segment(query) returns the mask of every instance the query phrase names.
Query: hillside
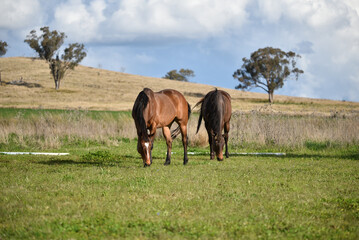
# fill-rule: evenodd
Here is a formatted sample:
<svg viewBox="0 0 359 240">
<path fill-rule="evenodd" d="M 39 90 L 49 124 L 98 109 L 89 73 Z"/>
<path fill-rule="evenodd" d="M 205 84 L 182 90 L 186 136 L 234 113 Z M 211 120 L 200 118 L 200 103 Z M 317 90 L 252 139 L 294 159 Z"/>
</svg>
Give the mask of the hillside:
<svg viewBox="0 0 359 240">
<path fill-rule="evenodd" d="M 192 106 L 203 96 L 215 87 L 209 85 L 181 82 L 129 74 L 82 66 L 77 67 L 74 71 L 69 72 L 61 84 L 59 92 L 55 90 L 53 80 L 50 75 L 48 66 L 45 61 L 36 59 L 19 57 L 0 58 L 0 65 L 2 80 L 0 88 L 0 107 L 59 109 L 117 110 L 130 110 L 137 95 L 144 87 L 148 87 L 156 91 L 167 88 L 177 89 L 184 94 L 187 100 Z M 232 97 L 233 110 L 249 111 L 256 110 L 275 112 L 285 112 L 291 114 L 322 114 L 327 115 L 336 112 L 344 114 L 359 114 L 359 103 L 292 97 L 275 95 L 275 105 L 267 105 L 267 95 L 265 94 L 247 92 L 231 89 L 218 88 L 229 92 Z M 19 81 L 21 78 L 24 83 L 17 85 L 8 84 L 12 81 Z"/>
</svg>

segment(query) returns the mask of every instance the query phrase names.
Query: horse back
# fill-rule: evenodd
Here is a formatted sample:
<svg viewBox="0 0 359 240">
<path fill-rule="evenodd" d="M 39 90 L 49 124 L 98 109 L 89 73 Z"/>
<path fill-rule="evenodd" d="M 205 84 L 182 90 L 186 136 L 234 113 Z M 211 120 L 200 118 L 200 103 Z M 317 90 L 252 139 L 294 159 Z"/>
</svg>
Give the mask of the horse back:
<svg viewBox="0 0 359 240">
<path fill-rule="evenodd" d="M 223 125 L 226 122 L 230 121 L 232 109 L 231 108 L 231 99 L 230 95 L 226 92 L 221 90 L 216 89 L 208 93 L 199 103 L 202 102 L 200 118 L 198 125 L 199 129 L 201 117 L 203 117 L 207 125 L 213 128 L 218 128 L 217 124 Z"/>
<path fill-rule="evenodd" d="M 180 121 L 188 121 L 189 115 L 189 107 L 187 102 L 183 95 L 179 92 L 175 90 L 171 89 L 166 89 L 159 92 L 153 93 L 156 100 L 156 110 L 157 116 L 162 116 L 161 122 L 168 125 L 170 121 L 171 123 L 175 118 Z"/>
</svg>

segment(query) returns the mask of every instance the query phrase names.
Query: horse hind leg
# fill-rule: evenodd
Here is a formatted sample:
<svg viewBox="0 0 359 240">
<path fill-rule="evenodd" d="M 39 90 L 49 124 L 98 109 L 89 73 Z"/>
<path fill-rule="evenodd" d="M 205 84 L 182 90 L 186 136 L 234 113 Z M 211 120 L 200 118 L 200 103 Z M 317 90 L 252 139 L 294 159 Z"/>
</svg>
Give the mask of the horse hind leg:
<svg viewBox="0 0 359 240">
<path fill-rule="evenodd" d="M 163 127 L 162 132 L 163 130 L 163 134 L 166 140 L 167 148 L 167 152 L 166 159 L 164 165 L 170 165 L 171 160 L 171 156 L 172 142 L 171 133 L 169 127 Z"/>
</svg>

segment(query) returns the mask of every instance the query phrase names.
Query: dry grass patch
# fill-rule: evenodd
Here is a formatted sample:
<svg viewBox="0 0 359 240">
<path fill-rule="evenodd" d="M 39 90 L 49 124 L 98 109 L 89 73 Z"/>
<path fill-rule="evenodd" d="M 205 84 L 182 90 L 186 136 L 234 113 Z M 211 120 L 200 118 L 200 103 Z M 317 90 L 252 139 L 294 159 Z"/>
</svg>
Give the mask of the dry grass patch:
<svg viewBox="0 0 359 240">
<path fill-rule="evenodd" d="M 133 120 L 129 112 L 108 112 L 69 110 L 64 111 L 0 109 L 0 148 L 7 149 L 13 147 L 31 149 L 58 149 L 68 145 L 81 145 L 96 144 L 104 146 L 117 146 L 122 139 L 135 139 L 137 135 Z M 340 117 L 336 116 L 313 116 L 309 115 L 299 116 L 284 114 L 265 114 L 254 111 L 250 113 L 237 111 L 232 115 L 229 144 L 234 148 L 240 149 L 247 148 L 283 148 L 296 149 L 306 147 L 308 142 L 323 143 L 329 146 L 334 145 L 345 146 L 359 144 L 359 116 Z M 200 127 L 200 133 L 196 134 L 198 115 L 194 113 L 189 120 L 188 133 L 191 147 L 208 147 L 208 137 L 204 126 Z M 157 130 L 158 137 L 162 138 L 160 129 Z M 181 136 L 176 141 L 180 144 Z M 11 117 L 6 111 L 11 111 Z M 174 124 L 173 129 L 177 126 Z"/>
<path fill-rule="evenodd" d="M 129 74 L 82 66 L 77 67 L 75 71 L 71 71 L 62 82 L 59 91 L 54 91 L 54 83 L 50 75 L 48 66 L 44 61 L 36 59 L 18 57 L 0 58 L 0 68 L 2 71 L 2 80 L 7 83 L 14 80 L 18 80 L 22 78 L 26 83 L 40 85 L 43 87 L 32 87 L 3 84 L 0 88 L 0 107 L 33 108 L 58 109 L 115 110 L 127 110 L 131 109 L 137 94 L 145 87 L 149 87 L 156 91 L 168 88 L 173 88 L 178 90 L 184 94 L 188 102 L 193 106 L 201 97 L 214 88 L 214 86 L 193 83 L 189 83 Z M 329 115 L 333 112 L 343 112 L 346 114 L 359 113 L 359 103 L 324 100 L 291 97 L 275 95 L 276 104 L 271 105 L 269 112 L 283 112 L 291 114 L 310 114 L 315 113 L 325 115 Z M 265 94 L 247 92 L 230 89 L 218 88 L 229 92 L 232 97 L 232 101 L 233 109 L 248 112 L 254 110 L 259 111 L 266 105 L 267 95 Z"/>
</svg>

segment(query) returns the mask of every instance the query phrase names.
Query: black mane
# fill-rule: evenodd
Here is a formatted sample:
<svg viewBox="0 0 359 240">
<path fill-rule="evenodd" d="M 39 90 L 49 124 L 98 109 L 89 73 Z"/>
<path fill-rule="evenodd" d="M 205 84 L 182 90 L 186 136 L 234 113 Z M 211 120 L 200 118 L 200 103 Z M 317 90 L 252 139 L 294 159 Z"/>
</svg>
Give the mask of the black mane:
<svg viewBox="0 0 359 240">
<path fill-rule="evenodd" d="M 202 102 L 199 120 L 198 122 L 197 131 L 198 132 L 201 124 L 202 118 L 203 117 L 208 125 L 215 135 L 221 135 L 221 123 L 223 116 L 223 100 L 220 92 L 216 89 L 215 90 L 208 93 L 200 102 Z"/>
<path fill-rule="evenodd" d="M 149 101 L 149 98 L 144 91 L 147 89 L 142 90 L 137 97 L 132 110 L 132 116 L 135 121 L 136 126 L 138 135 L 139 137 L 142 136 L 142 137 L 145 141 L 149 141 L 149 136 L 148 136 L 146 123 L 143 114 L 143 112 L 147 105 Z"/>
</svg>

